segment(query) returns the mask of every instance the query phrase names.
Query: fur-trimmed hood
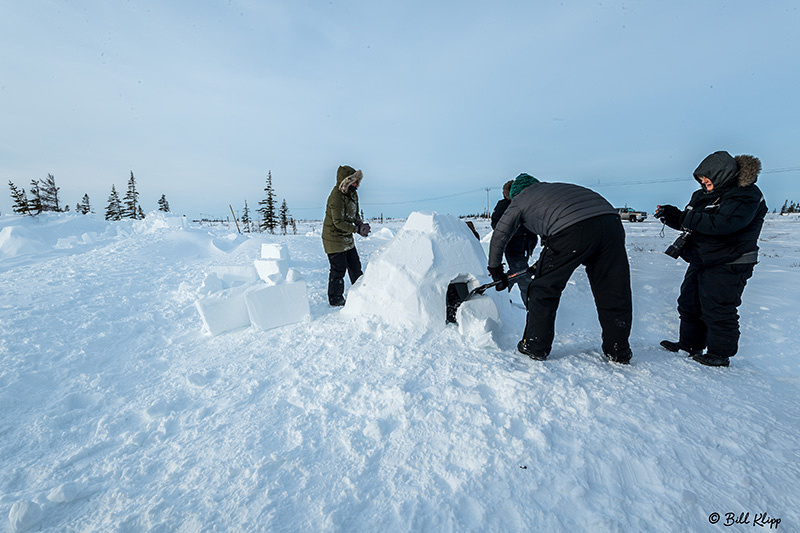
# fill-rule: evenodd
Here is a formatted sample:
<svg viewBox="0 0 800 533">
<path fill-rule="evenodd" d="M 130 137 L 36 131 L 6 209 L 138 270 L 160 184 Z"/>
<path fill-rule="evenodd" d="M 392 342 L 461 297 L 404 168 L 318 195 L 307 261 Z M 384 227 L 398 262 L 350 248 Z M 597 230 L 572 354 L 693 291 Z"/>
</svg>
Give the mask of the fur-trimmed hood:
<svg viewBox="0 0 800 533">
<path fill-rule="evenodd" d="M 338 168 L 337 173 L 337 184 L 339 191 L 343 194 L 348 194 L 350 185 L 354 185 L 358 186 L 363 178 L 363 174 L 361 170 L 356 170 L 348 165 L 343 165 Z"/>
<path fill-rule="evenodd" d="M 744 187 L 755 184 L 762 168 L 760 160 L 757 157 L 749 155 L 736 155 L 735 160 L 739 169 L 739 174 L 738 183 L 739 187 Z"/>
<path fill-rule="evenodd" d="M 745 187 L 755 183 L 761 170 L 761 164 L 759 159 L 750 155 L 739 155 L 734 157 L 725 151 L 717 151 L 706 157 L 694 171 L 694 177 L 700 183 L 702 177 L 707 177 L 713 183 L 714 191 L 734 186 Z"/>
</svg>

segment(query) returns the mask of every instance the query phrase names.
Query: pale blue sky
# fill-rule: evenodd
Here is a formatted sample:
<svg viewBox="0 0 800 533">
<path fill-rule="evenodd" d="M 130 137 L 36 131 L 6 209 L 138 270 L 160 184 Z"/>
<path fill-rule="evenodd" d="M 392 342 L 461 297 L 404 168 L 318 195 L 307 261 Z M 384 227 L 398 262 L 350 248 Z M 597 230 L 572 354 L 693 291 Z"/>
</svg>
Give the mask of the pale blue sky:
<svg viewBox="0 0 800 533">
<path fill-rule="evenodd" d="M 788 199 L 800 202 L 800 13 L 797 1 L 659 2 L 487 2 L 375 1 L 85 2 L 0 0 L 0 181 L 0 213 L 11 212 L 8 179 L 27 190 L 31 180 L 54 174 L 64 202 L 72 207 L 87 192 L 96 211 L 103 212 L 112 184 L 122 193 L 133 169 L 146 212 L 155 208 L 162 193 L 178 214 L 222 216 L 262 200 L 267 172 L 271 170 L 279 201 L 285 198 L 295 218 L 320 218 L 339 164 L 349 164 L 365 172 L 360 195 L 366 216 L 405 216 L 418 209 L 460 214 L 479 212 L 498 200 L 502 183 L 525 171 L 544 181 L 566 181 L 593 187 L 616 205 L 626 204 L 652 212 L 655 203 L 684 204 L 696 186 L 690 175 L 703 156 L 720 149 L 759 156 L 766 172 L 759 181 L 771 210 Z"/>
</svg>

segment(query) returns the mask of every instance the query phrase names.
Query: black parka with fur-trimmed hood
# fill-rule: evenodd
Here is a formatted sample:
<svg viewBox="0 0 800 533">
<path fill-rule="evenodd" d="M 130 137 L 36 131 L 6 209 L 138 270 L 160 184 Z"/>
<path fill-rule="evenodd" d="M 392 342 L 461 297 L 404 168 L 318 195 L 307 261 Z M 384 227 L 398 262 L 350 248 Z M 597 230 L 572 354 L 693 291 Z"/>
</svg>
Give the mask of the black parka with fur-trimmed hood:
<svg viewBox="0 0 800 533">
<path fill-rule="evenodd" d="M 676 229 L 686 229 L 692 232 L 680 254 L 686 262 L 708 266 L 741 262 L 756 262 L 757 242 L 768 209 L 763 194 L 755 184 L 761 169 L 760 159 L 750 155 L 731 156 L 728 152 L 718 151 L 706 157 L 693 173 L 698 183 L 703 176 L 713 183 L 712 191 L 707 191 L 703 188 L 695 192 L 678 220 L 667 224 Z"/>
<path fill-rule="evenodd" d="M 323 223 L 322 238 L 324 249 L 327 254 L 344 252 L 355 247 L 353 234 L 356 230 L 356 224 L 361 222 L 358 196 L 356 190 L 350 190 L 351 185 L 358 186 L 363 178 L 362 172 L 344 164 L 337 169 L 336 185 L 331 192 L 327 200 L 325 216 Z"/>
</svg>

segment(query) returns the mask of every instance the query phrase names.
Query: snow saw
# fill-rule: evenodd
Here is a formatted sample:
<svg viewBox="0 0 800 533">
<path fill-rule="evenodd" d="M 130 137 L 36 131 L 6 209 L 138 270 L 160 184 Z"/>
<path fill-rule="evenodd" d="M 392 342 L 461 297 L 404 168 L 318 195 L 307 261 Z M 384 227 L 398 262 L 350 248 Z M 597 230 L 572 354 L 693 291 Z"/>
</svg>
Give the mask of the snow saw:
<svg viewBox="0 0 800 533">
<path fill-rule="evenodd" d="M 452 282 L 448 287 L 446 295 L 446 302 L 447 306 L 446 313 L 446 323 L 457 323 L 456 316 L 458 307 L 465 301 L 476 295 L 482 295 L 487 290 L 500 284 L 503 280 L 498 280 L 477 287 L 469 291 L 467 281 L 459 282 Z M 508 275 L 509 289 L 510 290 L 512 282 L 517 278 L 527 274 L 532 276 L 534 271 L 535 265 L 524 270 Z"/>
</svg>

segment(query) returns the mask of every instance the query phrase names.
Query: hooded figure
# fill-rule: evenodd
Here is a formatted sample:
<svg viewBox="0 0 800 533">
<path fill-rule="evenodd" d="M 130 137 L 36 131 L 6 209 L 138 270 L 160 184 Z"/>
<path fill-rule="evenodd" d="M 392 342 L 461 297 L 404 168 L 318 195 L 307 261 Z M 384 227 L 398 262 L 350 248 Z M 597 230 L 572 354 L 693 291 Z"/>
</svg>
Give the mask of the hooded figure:
<svg viewBox="0 0 800 533">
<path fill-rule="evenodd" d="M 529 259 L 538 241 L 537 236 L 521 226 L 507 244 L 504 255 L 508 265 L 509 271 L 513 273 L 523 271 L 529 267 Z M 491 216 L 491 226 L 494 231 L 502 216 L 511 202 L 511 189 L 516 180 L 508 180 L 503 187 L 503 198 L 498 201 Z M 527 292 L 531 279 L 531 275 L 518 276 L 511 284 L 518 286 L 523 305 L 527 306 Z"/>
<path fill-rule="evenodd" d="M 510 188 L 511 201 L 497 224 L 491 239 L 488 269 L 494 281 L 501 281 L 497 290 L 507 287 L 507 277 L 502 266 L 503 251 L 521 226 L 540 238 L 542 247 L 527 293 L 527 320 L 522 340 L 518 344 L 518 351 L 536 360 L 545 360 L 550 353 L 554 339 L 556 313 L 562 293 L 574 271 L 581 265 L 585 265 L 602 330 L 602 347 L 605 357 L 612 362 L 628 364 L 632 356 L 629 341 L 632 318 L 632 306 L 629 265 L 625 245 L 625 232 L 616 209 L 598 193 L 577 185 L 562 183 L 542 183 L 528 174 L 520 174 Z"/>
<path fill-rule="evenodd" d="M 762 193 L 755 184 L 762 167 L 758 158 L 748 155 L 731 156 L 727 151 L 718 151 L 706 157 L 693 173 L 701 188 L 694 192 L 683 212 L 673 205 L 658 206 L 655 216 L 671 228 L 684 231 L 685 243 L 679 251 L 682 259 L 689 263 L 681 288 L 678 304 L 680 323 L 679 342 L 662 341 L 661 345 L 671 351 L 685 350 L 695 361 L 712 366 L 729 366 L 729 359 L 738 352 L 739 327 L 737 311 L 746 282 L 752 275 L 757 259 L 757 242 L 768 210 Z"/>
<path fill-rule="evenodd" d="M 357 191 L 363 177 L 362 171 L 343 164 L 338 168 L 335 186 L 328 197 L 322 233 L 323 246 L 330 263 L 328 290 L 329 305 L 338 306 L 344 305 L 344 274 L 348 273 L 352 284 L 363 274 L 360 259 L 356 250 L 353 234 L 358 233 L 365 237 L 369 234 L 370 225 L 361 221 Z"/>
</svg>

